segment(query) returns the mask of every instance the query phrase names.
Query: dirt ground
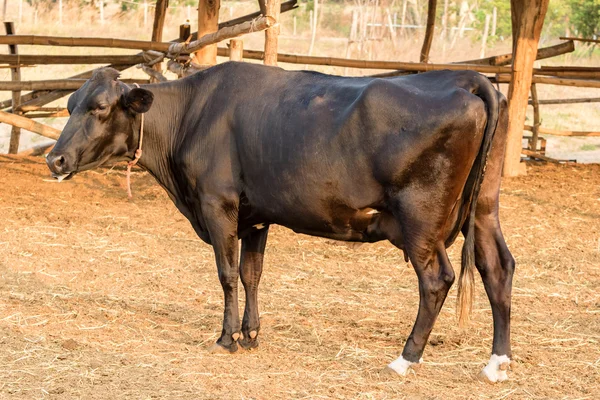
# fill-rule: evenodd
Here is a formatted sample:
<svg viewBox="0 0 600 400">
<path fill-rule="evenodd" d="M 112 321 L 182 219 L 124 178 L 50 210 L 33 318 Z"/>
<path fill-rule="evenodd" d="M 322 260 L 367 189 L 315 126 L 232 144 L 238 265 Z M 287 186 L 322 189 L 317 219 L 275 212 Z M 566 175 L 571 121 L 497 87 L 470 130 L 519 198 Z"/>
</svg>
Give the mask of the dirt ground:
<svg viewBox="0 0 600 400">
<path fill-rule="evenodd" d="M 134 200 L 127 200 L 123 169 L 90 171 L 60 184 L 51 181 L 42 159 L 0 157 L 0 399 L 288 399 L 293 398 L 424 399 L 453 398 L 600 399 L 600 165 L 570 166 L 530 166 L 528 176 L 504 181 L 500 208 L 504 232 L 517 262 L 513 302 L 513 366 L 508 383 L 491 386 L 475 379 L 489 357 L 492 335 L 490 306 L 478 279 L 474 317 L 468 329 L 458 330 L 455 314 L 456 287 L 452 289 L 426 349 L 423 368 L 406 378 L 390 378 L 380 373 L 383 367 L 399 355 L 416 315 L 418 297 L 416 276 L 399 251 L 384 242 L 353 249 L 328 240 L 299 235 L 280 227 L 273 227 L 267 248 L 266 265 L 260 290 L 262 341 L 259 350 L 228 355 L 211 355 L 206 350 L 219 336 L 223 301 L 210 246 L 203 244 L 150 176 L 140 171 L 133 176 Z M 450 250 L 455 269 L 459 264 L 459 242 Z"/>
</svg>

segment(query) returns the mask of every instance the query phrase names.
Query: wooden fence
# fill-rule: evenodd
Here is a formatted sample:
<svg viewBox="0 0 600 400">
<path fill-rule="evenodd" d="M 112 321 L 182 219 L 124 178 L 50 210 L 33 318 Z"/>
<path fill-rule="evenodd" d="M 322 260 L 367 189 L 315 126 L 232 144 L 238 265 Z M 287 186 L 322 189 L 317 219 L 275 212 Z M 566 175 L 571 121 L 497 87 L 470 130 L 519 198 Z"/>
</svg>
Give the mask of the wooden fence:
<svg viewBox="0 0 600 400">
<path fill-rule="evenodd" d="M 197 33 L 184 32 L 181 37 L 169 42 L 130 40 L 106 38 L 81 38 L 8 34 L 0 37 L 0 44 L 11 45 L 11 54 L 0 56 L 0 64 L 5 64 L 13 70 L 12 81 L 0 81 L 0 90 L 13 91 L 12 99 L 0 102 L 0 108 L 8 110 L 0 113 L 0 121 L 14 126 L 9 152 L 15 152 L 18 147 L 18 129 L 23 128 L 53 139 L 61 132 L 30 119 L 41 118 L 67 116 L 66 110 L 59 108 L 49 108 L 44 105 L 67 95 L 81 86 L 91 76 L 92 70 L 66 79 L 35 81 L 21 81 L 18 72 L 20 68 L 35 65 L 64 64 L 106 64 L 121 71 L 136 65 L 141 65 L 154 81 L 167 80 L 153 67 L 165 60 L 169 60 L 169 69 L 182 76 L 196 69 L 191 62 L 189 54 L 201 48 L 252 32 L 266 30 L 276 25 L 275 19 L 263 16 L 258 12 L 219 24 L 218 30 L 198 38 Z M 310 56 L 278 53 L 265 47 L 277 62 L 288 63 L 391 71 L 370 76 L 384 77 L 438 70 L 471 70 L 485 74 L 495 83 L 509 83 L 511 68 L 512 54 L 508 54 L 449 64 L 442 64 L 362 60 L 343 58 Z M 600 136 L 598 132 L 557 131 L 540 127 L 540 105 L 595 102 L 600 98 L 539 100 L 537 96 L 536 85 L 545 84 L 600 88 L 600 67 L 542 67 L 533 69 L 532 99 L 530 103 L 534 108 L 534 124 L 523 128 L 533 133 L 526 154 L 533 158 L 548 159 L 544 154 L 538 152 L 537 145 L 539 134 L 547 134 L 563 136 Z M 98 55 L 82 56 L 60 55 L 28 55 L 18 54 L 17 45 L 77 46 L 122 48 L 142 51 L 133 55 Z M 218 55 L 236 60 L 246 59 L 264 60 L 270 57 L 262 51 L 244 50 L 241 41 L 233 39 L 229 48 L 218 48 Z M 543 59 L 574 51 L 574 42 L 570 39 L 557 45 L 539 49 L 537 59 Z M 296 8 L 296 0 L 292 0 L 281 4 L 280 11 L 285 12 Z M 20 91 L 31 91 L 22 96 Z"/>
</svg>

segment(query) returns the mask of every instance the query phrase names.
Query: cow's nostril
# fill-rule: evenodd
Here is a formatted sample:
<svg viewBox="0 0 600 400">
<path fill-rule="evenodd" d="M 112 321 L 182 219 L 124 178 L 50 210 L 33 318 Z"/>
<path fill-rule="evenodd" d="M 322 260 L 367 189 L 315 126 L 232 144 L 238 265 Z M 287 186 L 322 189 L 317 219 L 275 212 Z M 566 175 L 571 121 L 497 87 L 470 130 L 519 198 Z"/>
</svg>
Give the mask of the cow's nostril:
<svg viewBox="0 0 600 400">
<path fill-rule="evenodd" d="M 55 158 L 54 162 L 53 162 L 56 169 L 61 169 L 65 161 L 64 155 L 63 157 L 62 155 L 56 158 Z"/>
</svg>

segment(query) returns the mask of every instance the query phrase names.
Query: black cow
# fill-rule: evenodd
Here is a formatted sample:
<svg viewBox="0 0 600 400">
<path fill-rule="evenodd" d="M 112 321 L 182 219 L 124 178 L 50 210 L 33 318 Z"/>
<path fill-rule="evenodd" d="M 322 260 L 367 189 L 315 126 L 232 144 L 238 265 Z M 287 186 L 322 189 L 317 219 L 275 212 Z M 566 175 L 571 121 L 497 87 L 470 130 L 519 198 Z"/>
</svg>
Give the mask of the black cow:
<svg viewBox="0 0 600 400">
<path fill-rule="evenodd" d="M 222 334 L 213 348 L 229 352 L 257 346 L 260 327 L 257 296 L 269 224 L 280 224 L 302 233 L 345 241 L 368 242 L 387 240 L 400 249 L 412 263 L 419 280 L 420 305 L 416 321 L 402 353 L 388 368 L 402 375 L 420 361 L 426 342 L 455 276 L 446 252 L 461 230 L 465 236 L 459 286 L 459 308 L 465 316 L 470 308 L 474 264 L 479 270 L 492 307 L 494 328 L 492 356 L 482 375 L 491 382 L 505 380 L 511 354 L 509 336 L 511 290 L 514 262 L 501 233 L 498 217 L 500 176 L 507 129 L 506 100 L 483 75 L 467 71 L 440 71 L 388 79 L 335 77 L 312 72 L 290 72 L 277 68 L 241 63 L 225 63 L 181 80 L 132 88 L 118 80 L 117 70 L 102 68 L 68 99 L 70 118 L 46 163 L 59 180 L 115 160 L 132 160 L 140 142 L 141 114 L 145 115 L 142 166 L 154 176 L 203 241 L 213 246 L 225 303 Z M 246 305 L 241 325 L 238 310 L 237 285 L 240 276 L 246 295 Z M 238 266 L 238 242 L 241 238 L 242 248 Z"/>
</svg>

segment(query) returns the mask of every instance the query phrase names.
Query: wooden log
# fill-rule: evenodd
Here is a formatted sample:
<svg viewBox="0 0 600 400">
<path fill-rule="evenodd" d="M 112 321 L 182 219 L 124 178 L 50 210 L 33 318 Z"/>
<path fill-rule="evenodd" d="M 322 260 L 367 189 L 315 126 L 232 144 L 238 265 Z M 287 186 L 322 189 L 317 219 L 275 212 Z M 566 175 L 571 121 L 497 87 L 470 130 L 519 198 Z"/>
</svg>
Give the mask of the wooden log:
<svg viewBox="0 0 600 400">
<path fill-rule="evenodd" d="M 600 43 L 600 40 L 596 39 L 583 38 L 571 37 L 561 37 L 558 39 L 563 40 L 578 41 L 582 42 L 591 43 Z"/>
<path fill-rule="evenodd" d="M 20 106 L 16 108 L 18 111 L 27 112 L 35 111 L 50 112 L 56 112 L 66 110 L 66 108 L 62 107 L 50 107 L 30 106 Z"/>
<path fill-rule="evenodd" d="M 17 82 L 9 81 L 0 81 L 0 90 L 52 90 L 56 89 L 65 90 L 75 90 L 82 86 L 88 79 L 58 79 L 56 80 L 28 81 L 21 81 Z M 122 81 L 126 83 L 138 83 L 143 84 L 150 82 L 147 80 L 135 80 L 127 79 Z"/>
<path fill-rule="evenodd" d="M 429 54 L 434 34 L 437 0 L 428 0 L 428 13 L 426 26 L 426 30 L 422 47 L 420 57 L 420 62 L 425 63 L 429 62 Z"/>
<path fill-rule="evenodd" d="M 14 154 L 18 153 L 20 138 L 21 131 L 19 127 L 13 126 L 11 129 L 11 135 L 9 145 L 9 154 Z M 18 65 L 11 69 L 11 78 L 13 82 L 17 82 L 21 80 L 20 73 L 20 69 Z M 12 104 L 15 104 L 16 106 L 20 105 L 20 101 L 21 95 L 20 91 L 17 90 L 12 92 Z M 5 22 L 6 35 L 14 35 L 15 30 L 13 22 Z M 13 55 L 18 55 L 18 49 L 16 45 L 9 45 L 9 52 Z M 13 111 L 16 115 L 20 115 L 21 113 L 15 109 Z"/>
<path fill-rule="evenodd" d="M 168 0 L 157 0 L 155 6 L 155 15 L 154 17 L 152 34 L 151 38 L 152 42 L 162 42 L 164 24 L 167 11 L 168 4 Z M 150 83 L 159 82 L 159 76 L 161 76 L 162 64 L 161 62 L 157 62 L 151 67 L 157 74 L 148 73 L 151 77 Z"/>
<path fill-rule="evenodd" d="M 557 164 L 560 164 L 560 161 L 546 156 L 536 152 L 525 149 L 521 149 L 521 153 L 530 157 L 531 158 L 539 159 L 540 160 Z"/>
<path fill-rule="evenodd" d="M 600 79 L 600 69 L 596 69 L 595 71 L 588 71 L 550 70 L 534 68 L 533 72 L 535 76 L 542 76 L 542 75 L 558 77 L 566 78 L 579 79 L 589 79 L 593 80 L 596 79 Z"/>
<path fill-rule="evenodd" d="M 17 62 L 28 65 L 33 64 L 44 65 L 67 64 L 136 64 L 145 62 L 143 55 L 91 55 L 87 56 L 71 55 L 6 55 L 2 54 L 0 57 L 0 63 L 13 64 L 17 64 Z"/>
<path fill-rule="evenodd" d="M 569 79 L 565 78 L 558 77 L 538 76 L 537 75 L 532 77 L 531 82 L 538 84 L 547 84 L 563 86 L 582 87 L 596 88 L 600 88 L 600 80 Z M 499 83 L 511 83 L 511 76 L 506 74 L 500 74 L 496 76 L 496 81 Z"/>
<path fill-rule="evenodd" d="M 536 60 L 545 59 L 568 53 L 573 52 L 575 48 L 573 41 L 568 41 L 556 45 L 538 49 Z M 508 65 L 512 63 L 513 56 L 511 52 L 510 54 L 506 54 L 479 59 L 463 61 L 459 63 L 471 64 L 492 65 L 499 66 Z"/>
<path fill-rule="evenodd" d="M 552 71 L 575 72 L 595 72 L 600 71 L 600 67 L 593 67 L 571 66 L 541 66 L 538 70 L 545 71 Z"/>
<path fill-rule="evenodd" d="M 216 32 L 205 35 L 198 40 L 187 43 L 175 43 L 170 45 L 168 58 L 171 58 L 180 53 L 192 53 L 211 44 L 215 44 L 221 41 L 238 37 L 245 34 L 264 30 L 270 27 L 275 23 L 272 17 L 260 17 L 252 21 L 245 22 L 235 26 L 223 28 Z"/>
<path fill-rule="evenodd" d="M 5 112 L 0 110 L 0 122 L 1 122 L 24 129 L 28 130 L 51 139 L 57 140 L 61 132 L 61 131 L 57 129 L 34 121 L 28 118 L 21 116 Z"/>
<path fill-rule="evenodd" d="M 264 47 L 265 51 L 264 60 L 264 65 L 277 66 L 278 50 L 278 36 L 280 31 L 279 26 L 280 0 L 266 0 L 266 17 L 271 17 L 273 20 L 273 24 L 265 32 L 265 43 Z"/>
<path fill-rule="evenodd" d="M 569 99 L 554 99 L 540 100 L 537 102 L 541 105 L 549 105 L 568 104 L 589 103 L 593 103 L 600 102 L 600 98 L 571 98 Z M 529 104 L 532 104 L 532 101 L 529 101 Z"/>
<path fill-rule="evenodd" d="M 523 170 L 520 166 L 520 158 L 522 147 L 523 128 L 526 108 L 533 76 L 533 64 L 537 56 L 538 44 L 545 16 L 548 8 L 549 0 L 532 0 L 525 2 L 518 0 L 511 0 L 511 8 L 513 35 L 513 61 L 508 96 L 508 107 L 509 121 L 508 134 L 503 171 L 504 176 L 512 177 L 521 174 Z M 562 79 L 560 78 L 544 78 L 548 79 Z"/>
<path fill-rule="evenodd" d="M 50 112 L 40 112 L 26 113 L 24 116 L 27 118 L 33 119 L 44 118 L 56 118 L 69 117 L 70 113 L 66 110 L 60 110 L 62 111 Z"/>
<path fill-rule="evenodd" d="M 220 0 L 199 0 L 198 5 L 198 36 L 201 38 L 215 33 L 219 31 L 218 24 L 220 4 Z M 198 65 L 203 66 L 210 66 L 216 64 L 217 50 L 214 42 L 198 48 L 194 56 L 193 62 Z M 173 50 L 173 52 L 183 52 L 181 51 Z"/>
<path fill-rule="evenodd" d="M 168 51 L 170 43 L 162 43 L 147 41 L 108 38 L 88 37 L 70 37 L 48 36 L 26 35 L 15 35 L 13 36 L 0 36 L 0 44 L 36 45 L 53 46 L 80 47 L 102 47 L 147 50 L 152 50 L 164 52 Z"/>
<path fill-rule="evenodd" d="M 537 93 L 536 84 L 532 82 L 531 87 L 531 95 L 534 114 L 534 123 L 532 132 L 531 147 L 531 151 L 537 152 L 537 145 L 541 121 L 539 107 L 539 101 Z"/>
<path fill-rule="evenodd" d="M 243 41 L 239 39 L 232 39 L 230 42 L 229 48 L 230 52 L 229 57 L 230 61 L 243 61 Z"/>
<path fill-rule="evenodd" d="M 557 130 L 546 128 L 539 126 L 539 133 L 542 134 L 557 136 L 576 137 L 595 137 L 600 136 L 600 132 L 592 131 L 577 131 L 561 130 Z M 529 125 L 524 125 L 523 131 L 524 130 L 533 132 L 533 126 Z"/>
</svg>

